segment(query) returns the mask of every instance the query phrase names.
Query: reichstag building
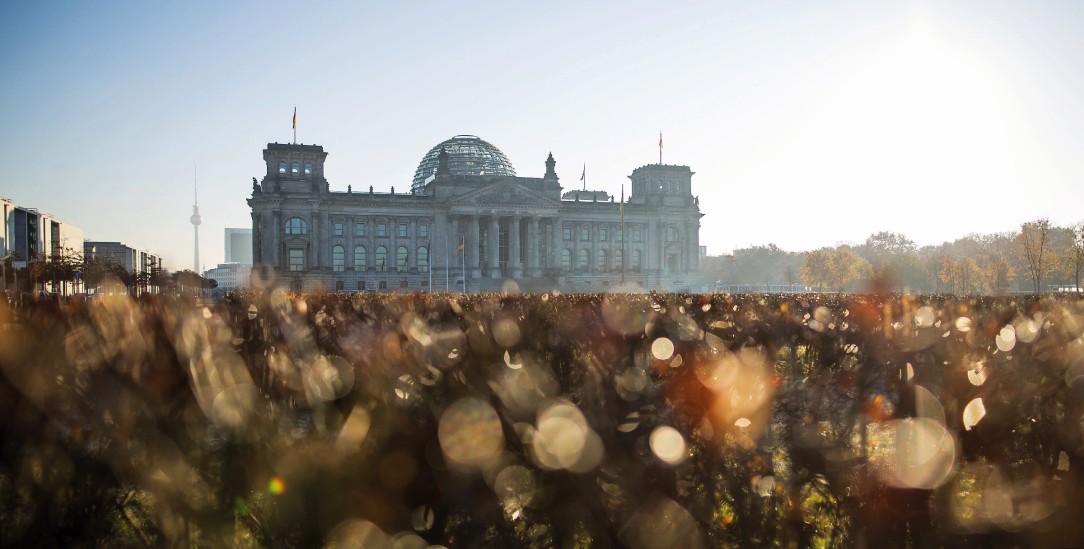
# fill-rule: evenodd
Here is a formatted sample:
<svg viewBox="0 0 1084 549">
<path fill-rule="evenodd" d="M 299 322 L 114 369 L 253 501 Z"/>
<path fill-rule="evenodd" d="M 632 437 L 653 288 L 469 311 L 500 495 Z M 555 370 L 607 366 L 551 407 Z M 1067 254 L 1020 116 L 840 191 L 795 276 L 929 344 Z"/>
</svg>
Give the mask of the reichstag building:
<svg viewBox="0 0 1084 549">
<path fill-rule="evenodd" d="M 371 186 L 332 191 L 325 175 L 326 152 L 318 145 L 271 143 L 263 152 L 267 172 L 260 182 L 253 178 L 251 209 L 255 269 L 252 279 L 284 285 L 296 291 L 488 291 L 514 286 L 521 289 L 596 292 L 621 288 L 634 291 L 653 289 L 682 290 L 698 283 L 700 209 L 691 191 L 691 170 L 686 166 L 652 164 L 632 170 L 630 192 L 625 203 L 603 191 L 573 190 L 562 192 L 552 154 L 545 160 L 543 177 L 521 177 L 503 152 L 479 137 L 460 135 L 435 145 L 420 161 L 410 187 L 398 192 L 375 192 Z"/>
</svg>

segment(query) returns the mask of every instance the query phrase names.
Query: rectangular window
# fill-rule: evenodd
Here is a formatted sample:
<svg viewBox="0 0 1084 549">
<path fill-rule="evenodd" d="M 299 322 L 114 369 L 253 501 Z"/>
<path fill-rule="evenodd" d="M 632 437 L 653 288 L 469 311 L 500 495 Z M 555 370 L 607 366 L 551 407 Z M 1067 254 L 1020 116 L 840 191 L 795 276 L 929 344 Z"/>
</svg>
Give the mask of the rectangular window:
<svg viewBox="0 0 1084 549">
<path fill-rule="evenodd" d="M 580 240 L 582 241 L 586 241 L 590 240 L 590 230 L 587 228 L 581 228 L 580 233 Z"/>
<path fill-rule="evenodd" d="M 365 223 L 356 223 L 355 226 L 355 236 L 365 236 Z"/>
<path fill-rule="evenodd" d="M 607 241 L 608 239 L 608 229 L 604 227 L 600 228 L 599 229 L 599 240 L 602 241 Z"/>
<path fill-rule="evenodd" d="M 379 282 L 379 289 L 387 289 L 387 281 L 383 281 L 383 280 Z"/>
<path fill-rule="evenodd" d="M 425 224 L 420 224 L 418 227 L 418 236 L 423 237 L 427 237 L 428 235 L 428 226 Z"/>
<path fill-rule="evenodd" d="M 643 231 L 640 229 L 633 229 L 632 234 L 632 242 L 641 242 L 643 239 Z"/>
<path fill-rule="evenodd" d="M 339 222 L 335 222 L 333 228 L 334 226 L 334 235 L 337 236 L 342 236 L 343 234 L 344 229 L 343 227 L 343 223 Z"/>
<path fill-rule="evenodd" d="M 366 281 L 360 279 L 357 283 L 357 289 L 360 291 L 364 291 L 366 288 Z"/>
<path fill-rule="evenodd" d="M 289 271 L 302 271 L 304 268 L 304 249 L 291 248 L 288 255 L 289 259 Z"/>
<path fill-rule="evenodd" d="M 618 230 L 620 231 L 615 232 L 615 240 L 618 242 L 622 242 L 624 239 L 624 234 L 622 230 Z"/>
<path fill-rule="evenodd" d="M 564 227 L 563 230 L 563 239 L 566 240 L 572 240 L 572 228 L 570 227 Z"/>
<path fill-rule="evenodd" d="M 400 288 L 408 288 L 408 283 L 407 279 L 401 279 L 400 284 Z"/>
<path fill-rule="evenodd" d="M 671 227 L 666 227 L 666 241 L 673 242 L 677 240 L 677 232 L 675 228 Z"/>
<path fill-rule="evenodd" d="M 341 281 L 336 281 L 335 286 L 336 284 L 336 291 L 343 291 L 344 289 L 344 282 L 340 280 Z"/>
<path fill-rule="evenodd" d="M 382 237 L 387 236 L 387 229 L 386 224 L 382 223 L 378 223 L 380 224 L 377 224 L 377 230 L 376 235 Z"/>
<path fill-rule="evenodd" d="M 408 236 L 408 225 L 404 223 L 402 223 L 398 225 L 398 236 L 400 237 L 404 237 Z"/>
</svg>

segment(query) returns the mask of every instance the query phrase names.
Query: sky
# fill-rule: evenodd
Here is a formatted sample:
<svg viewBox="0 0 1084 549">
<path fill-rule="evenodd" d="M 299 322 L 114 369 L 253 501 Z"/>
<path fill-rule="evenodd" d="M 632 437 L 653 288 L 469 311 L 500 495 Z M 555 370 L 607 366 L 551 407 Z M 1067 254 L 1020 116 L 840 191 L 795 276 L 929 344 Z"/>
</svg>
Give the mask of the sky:
<svg viewBox="0 0 1084 549">
<path fill-rule="evenodd" d="M 770 242 L 792 252 L 861 241 L 878 230 L 901 233 L 924 246 L 970 234 L 1009 231 L 1041 216 L 1063 226 L 1084 218 L 1084 3 L 967 1 L 669 2 L 616 2 L 5 2 L 0 10 L 0 194 L 82 228 L 88 239 L 118 241 L 162 255 L 171 271 L 192 267 L 194 178 L 199 187 L 201 262 L 208 269 L 223 260 L 223 228 L 250 226 L 251 178 L 263 175 L 262 149 L 270 142 L 290 142 L 292 113 L 297 107 L 299 143 L 322 145 L 329 154 L 324 172 L 332 190 L 408 188 L 418 163 L 432 146 L 457 134 L 476 134 L 504 151 L 521 176 L 542 177 L 546 155 L 552 151 L 563 186 L 577 189 L 586 165 L 587 187 L 619 194 L 633 168 L 659 161 L 659 132 L 663 135 L 663 163 L 689 165 L 702 212 L 700 239 L 712 256 Z"/>
</svg>

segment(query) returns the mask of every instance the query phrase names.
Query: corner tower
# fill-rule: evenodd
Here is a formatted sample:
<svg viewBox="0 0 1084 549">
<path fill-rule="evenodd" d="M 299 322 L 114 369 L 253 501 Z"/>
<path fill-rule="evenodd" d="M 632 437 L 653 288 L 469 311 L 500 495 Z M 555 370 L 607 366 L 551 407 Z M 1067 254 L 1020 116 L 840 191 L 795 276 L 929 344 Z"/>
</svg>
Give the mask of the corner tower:
<svg viewBox="0 0 1084 549">
<path fill-rule="evenodd" d="M 327 154 L 320 145 L 286 144 L 270 143 L 263 152 L 266 168 L 266 173 L 262 182 L 262 192 L 267 193 L 303 193 L 324 194 L 328 193 L 328 184 L 324 176 L 324 165 Z"/>
</svg>

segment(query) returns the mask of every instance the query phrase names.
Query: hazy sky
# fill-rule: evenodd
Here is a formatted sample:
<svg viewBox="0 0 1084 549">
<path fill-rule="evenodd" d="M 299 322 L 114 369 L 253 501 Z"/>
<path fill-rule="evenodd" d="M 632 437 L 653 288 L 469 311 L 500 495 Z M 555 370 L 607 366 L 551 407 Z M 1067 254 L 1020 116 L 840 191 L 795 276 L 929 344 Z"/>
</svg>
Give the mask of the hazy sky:
<svg viewBox="0 0 1084 549">
<path fill-rule="evenodd" d="M 768 242 L 793 251 L 861 240 L 879 230 L 902 232 L 922 246 L 973 233 L 1003 231 L 1040 216 L 1064 225 L 1084 217 L 1084 2 L 652 2 L 395 2 L 384 6 L 350 2 L 4 2 L 0 40 L 0 194 L 82 227 L 89 239 L 118 240 L 162 254 L 169 269 L 191 267 L 193 166 L 197 166 L 200 190 L 202 263 L 211 268 L 223 258 L 223 228 L 249 226 L 250 178 L 264 174 L 261 152 L 268 142 L 290 142 L 292 109 L 298 109 L 298 141 L 322 145 L 329 154 L 326 171 L 332 190 L 409 188 L 417 163 L 432 146 L 457 134 L 475 134 L 503 149 L 521 176 L 541 177 L 550 150 L 565 188 L 576 187 L 586 162 L 589 187 L 617 194 L 633 168 L 658 161 L 658 134 L 663 130 L 665 163 L 690 165 L 703 212 L 701 241 L 712 255 Z"/>
</svg>

